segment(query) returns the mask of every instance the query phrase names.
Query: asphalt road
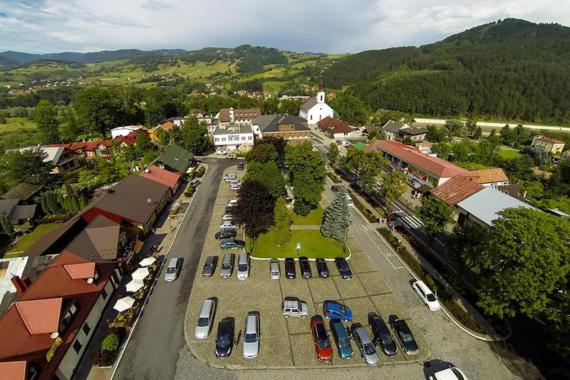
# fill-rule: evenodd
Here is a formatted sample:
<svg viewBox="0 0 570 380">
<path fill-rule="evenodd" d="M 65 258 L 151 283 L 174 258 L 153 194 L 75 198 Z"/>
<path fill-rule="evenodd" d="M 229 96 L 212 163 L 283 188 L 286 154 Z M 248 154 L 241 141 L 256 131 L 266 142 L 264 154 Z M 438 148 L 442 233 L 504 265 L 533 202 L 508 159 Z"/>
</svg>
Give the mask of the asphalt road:
<svg viewBox="0 0 570 380">
<path fill-rule="evenodd" d="M 180 354 L 189 354 L 185 341 L 183 328 L 186 309 L 195 275 L 198 270 L 197 266 L 204 243 L 209 223 L 224 168 L 235 164 L 235 161 L 215 160 L 205 160 L 208 165 L 208 170 L 181 225 L 168 257 L 182 257 L 184 261 L 180 276 L 176 281 L 170 283 L 164 282 L 162 272 L 136 327 L 115 374 L 114 379 L 134 379 L 139 380 L 174 379 Z M 208 368 L 203 368 L 204 371 L 215 370 Z M 191 363 L 197 366 L 201 363 Z"/>
</svg>

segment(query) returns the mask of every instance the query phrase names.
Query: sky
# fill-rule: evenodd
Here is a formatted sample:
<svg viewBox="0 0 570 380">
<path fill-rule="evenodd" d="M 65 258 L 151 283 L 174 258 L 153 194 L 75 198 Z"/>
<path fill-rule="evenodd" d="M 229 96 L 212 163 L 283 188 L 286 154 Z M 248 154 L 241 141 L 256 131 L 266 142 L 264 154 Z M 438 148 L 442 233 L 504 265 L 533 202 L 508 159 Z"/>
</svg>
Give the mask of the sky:
<svg viewBox="0 0 570 380">
<path fill-rule="evenodd" d="M 34 53 L 47 53 L 67 51 L 81 52 L 133 48 L 147 50 L 163 48 L 199 49 L 203 47 L 232 47 L 244 44 L 272 47 L 300 52 L 342 53 L 399 46 L 432 43 L 475 26 L 509 17 L 520 18 L 535 22 L 559 23 L 570 27 L 570 1 L 565 0 L 298 0 L 43 0 L 0 0 L 0 51 L 11 50 Z"/>
</svg>

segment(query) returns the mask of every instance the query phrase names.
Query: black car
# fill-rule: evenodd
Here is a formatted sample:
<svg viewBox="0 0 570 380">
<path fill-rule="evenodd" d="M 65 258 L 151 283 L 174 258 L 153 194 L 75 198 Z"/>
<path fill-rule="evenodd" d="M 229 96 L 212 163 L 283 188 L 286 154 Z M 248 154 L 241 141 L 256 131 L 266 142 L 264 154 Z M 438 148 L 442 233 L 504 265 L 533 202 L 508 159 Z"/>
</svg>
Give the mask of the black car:
<svg viewBox="0 0 570 380">
<path fill-rule="evenodd" d="M 237 167 L 239 171 L 243 171 L 245 169 L 245 165 L 244 162 L 239 162 L 237 166 Z"/>
<path fill-rule="evenodd" d="M 384 320 L 377 314 L 371 311 L 368 315 L 368 322 L 372 331 L 373 335 L 373 341 L 374 345 L 382 347 L 385 354 L 389 356 L 395 355 L 397 352 L 397 347 Z"/>
<path fill-rule="evenodd" d="M 233 346 L 234 342 L 234 318 L 226 317 L 220 323 L 219 321 L 216 339 L 216 349 L 215 353 L 218 358 L 224 358 L 229 357 L 232 351 Z"/>
<path fill-rule="evenodd" d="M 351 279 L 352 277 L 352 272 L 347 262 L 344 258 L 338 257 L 336 258 L 335 259 L 335 263 L 337 267 L 339 273 L 343 279 Z"/>
<path fill-rule="evenodd" d="M 208 256 L 204 264 L 203 270 L 202 272 L 202 276 L 207 277 L 211 277 L 215 271 L 215 270 L 217 263 L 217 256 Z"/>
<path fill-rule="evenodd" d="M 218 231 L 215 235 L 215 239 L 219 239 L 218 240 L 222 239 L 226 239 L 235 238 L 237 234 L 237 231 L 234 229 L 225 229 Z"/>
<path fill-rule="evenodd" d="M 295 263 L 293 258 L 286 258 L 285 261 L 285 272 L 286 278 L 291 279 L 292 279 L 296 278 L 296 274 Z"/>
<path fill-rule="evenodd" d="M 312 278 L 312 271 L 307 257 L 300 257 L 299 260 L 300 271 L 303 278 L 306 279 Z"/>
<path fill-rule="evenodd" d="M 328 278 L 329 276 L 328 266 L 327 265 L 325 260 L 321 258 L 317 258 L 316 260 L 316 264 L 317 270 L 319 277 L 324 278 Z"/>
<path fill-rule="evenodd" d="M 337 185 L 332 185 L 331 187 L 331 191 L 335 192 L 336 193 L 344 189 L 341 186 Z"/>
<path fill-rule="evenodd" d="M 404 352 L 410 355 L 414 355 L 418 353 L 419 349 L 417 344 L 410 329 L 407 324 L 404 320 L 400 320 L 396 315 L 389 315 L 389 322 L 400 342 Z"/>
</svg>

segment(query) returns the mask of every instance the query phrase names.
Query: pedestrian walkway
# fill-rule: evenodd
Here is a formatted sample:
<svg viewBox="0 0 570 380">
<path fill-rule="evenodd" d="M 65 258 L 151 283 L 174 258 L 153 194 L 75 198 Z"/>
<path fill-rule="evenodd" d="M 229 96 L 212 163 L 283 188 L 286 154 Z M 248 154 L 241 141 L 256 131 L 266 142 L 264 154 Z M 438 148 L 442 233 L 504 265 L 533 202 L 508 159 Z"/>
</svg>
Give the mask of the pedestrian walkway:
<svg viewBox="0 0 570 380">
<path fill-rule="evenodd" d="M 321 226 L 319 225 L 291 225 L 290 228 L 290 230 L 320 230 Z"/>
</svg>

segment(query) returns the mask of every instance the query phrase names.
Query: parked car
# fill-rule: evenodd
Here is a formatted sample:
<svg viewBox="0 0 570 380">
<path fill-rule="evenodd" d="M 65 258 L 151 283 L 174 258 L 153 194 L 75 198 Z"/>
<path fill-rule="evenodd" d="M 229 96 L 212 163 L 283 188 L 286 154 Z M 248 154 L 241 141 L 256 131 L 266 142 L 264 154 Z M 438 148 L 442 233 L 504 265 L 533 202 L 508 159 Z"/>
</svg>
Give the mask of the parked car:
<svg viewBox="0 0 570 380">
<path fill-rule="evenodd" d="M 332 186 L 331 184 L 331 191 L 335 193 L 339 192 L 340 191 L 344 190 L 342 186 L 333 184 Z"/>
<path fill-rule="evenodd" d="M 231 222 L 233 219 L 233 215 L 229 214 L 224 214 L 222 217 L 222 222 L 227 221 Z"/>
<path fill-rule="evenodd" d="M 339 319 L 330 319 L 330 328 L 338 350 L 340 357 L 344 359 L 350 359 L 353 355 L 353 351 L 352 347 L 350 343 L 350 338 L 347 332 L 347 330 Z"/>
<path fill-rule="evenodd" d="M 225 279 L 231 277 L 233 270 L 235 255 L 232 253 L 226 253 L 223 258 L 220 272 L 220 276 Z"/>
<path fill-rule="evenodd" d="M 329 272 L 328 267 L 325 260 L 321 258 L 317 258 L 316 260 L 316 264 L 317 270 L 319 277 L 324 278 L 328 278 L 329 276 Z"/>
<path fill-rule="evenodd" d="M 245 165 L 243 161 L 241 162 L 239 162 L 237 166 L 237 167 L 239 171 L 243 171 L 245 169 Z"/>
<path fill-rule="evenodd" d="M 227 207 L 233 207 L 237 206 L 238 201 L 236 200 L 238 199 L 233 199 L 228 202 Z"/>
<path fill-rule="evenodd" d="M 217 240 L 224 239 L 232 238 L 236 237 L 237 233 L 238 232 L 234 229 L 223 229 L 215 233 L 215 239 L 219 239 Z"/>
<path fill-rule="evenodd" d="M 354 207 L 354 203 L 352 198 L 350 194 L 346 194 L 346 198 L 347 204 L 349 207 Z"/>
<path fill-rule="evenodd" d="M 199 179 L 195 178 L 196 179 L 192 179 L 189 184 L 191 187 L 195 188 L 201 183 Z"/>
<path fill-rule="evenodd" d="M 214 274 L 217 263 L 218 257 L 216 256 L 208 256 L 205 261 L 202 273 L 202 276 L 206 277 L 210 277 Z"/>
<path fill-rule="evenodd" d="M 274 280 L 277 279 L 277 281 L 280 277 L 280 268 L 279 261 L 276 259 L 272 259 L 270 262 L 270 278 Z"/>
<path fill-rule="evenodd" d="M 299 265 L 301 274 L 304 279 L 307 279 L 312 278 L 312 273 L 308 258 L 306 257 L 300 257 L 299 260 Z"/>
<path fill-rule="evenodd" d="M 394 341 L 386 324 L 380 316 L 374 312 L 370 312 L 368 315 L 368 322 L 372 331 L 373 335 L 373 343 L 377 346 L 382 347 L 382 349 L 386 355 L 391 356 L 397 354 L 397 346 Z"/>
<path fill-rule="evenodd" d="M 231 180 L 236 179 L 237 177 L 235 173 L 228 173 L 224 175 L 223 179 L 226 183 L 227 182 Z"/>
<path fill-rule="evenodd" d="M 259 313 L 255 312 L 249 312 L 246 317 L 243 340 L 243 354 L 244 358 L 249 359 L 257 357 L 259 352 L 260 342 L 260 322 Z"/>
<path fill-rule="evenodd" d="M 338 319 L 348 321 L 352 320 L 352 312 L 350 308 L 335 301 L 327 300 L 323 302 L 323 313 L 326 318 L 334 319 Z"/>
<path fill-rule="evenodd" d="M 440 304 L 437 299 L 435 294 L 431 291 L 423 281 L 416 280 L 412 283 L 412 287 L 416 292 L 422 301 L 427 305 L 430 310 L 435 311 L 440 310 L 441 308 Z"/>
<path fill-rule="evenodd" d="M 170 282 L 176 280 L 179 274 L 181 267 L 182 260 L 179 258 L 171 258 L 166 269 L 165 276 L 165 281 Z"/>
<path fill-rule="evenodd" d="M 223 249 L 240 249 L 245 247 L 245 242 L 241 240 L 231 239 L 222 239 L 220 243 L 220 247 Z"/>
<path fill-rule="evenodd" d="M 195 338 L 201 340 L 206 339 L 210 333 L 215 315 L 216 307 L 216 301 L 212 298 L 207 298 L 203 303 L 198 319 L 195 331 Z"/>
<path fill-rule="evenodd" d="M 352 335 L 361 353 L 361 356 L 367 365 L 374 366 L 379 364 L 380 360 L 375 348 L 367 332 L 364 328 L 360 323 L 353 323 L 351 329 Z"/>
<path fill-rule="evenodd" d="M 292 279 L 296 278 L 296 274 L 295 263 L 293 258 L 286 258 L 285 261 L 285 270 L 286 278 L 291 279 Z"/>
<path fill-rule="evenodd" d="M 218 325 L 218 329 L 216 339 L 216 346 L 215 353 L 218 358 L 224 358 L 229 357 L 232 351 L 234 342 L 234 319 L 230 317 L 225 317 Z"/>
<path fill-rule="evenodd" d="M 235 191 L 239 191 L 241 187 L 239 184 L 233 184 L 230 186 L 230 190 Z"/>
<path fill-rule="evenodd" d="M 311 318 L 311 329 L 316 352 L 318 360 L 323 361 L 331 361 L 333 353 L 331 344 L 324 323 L 322 316 L 316 315 Z"/>
<path fill-rule="evenodd" d="M 220 229 L 225 230 L 237 230 L 237 226 L 233 225 L 232 222 L 226 221 L 222 221 L 222 222 L 220 225 Z"/>
<path fill-rule="evenodd" d="M 238 280 L 244 280 L 248 278 L 249 276 L 250 267 L 249 256 L 247 252 L 241 252 L 238 258 L 238 271 L 237 276 Z"/>
<path fill-rule="evenodd" d="M 396 315 L 390 315 L 389 320 L 390 325 L 394 330 L 399 341 L 405 353 L 409 355 L 414 355 L 418 353 L 419 349 L 417 344 L 410 329 L 407 324 L 404 320 L 400 320 Z"/>
<path fill-rule="evenodd" d="M 286 318 L 290 316 L 306 318 L 308 314 L 308 308 L 307 303 L 301 301 L 296 297 L 285 297 L 285 298 L 282 304 L 282 310 L 283 314 Z"/>
<path fill-rule="evenodd" d="M 345 259 L 341 257 L 337 257 L 336 259 L 335 257 L 335 263 L 337 267 L 339 273 L 343 279 L 351 279 L 352 277 L 352 272 L 346 260 L 347 259 Z"/>
<path fill-rule="evenodd" d="M 429 380 L 468 380 L 466 375 L 458 368 L 452 366 L 452 367 L 438 371 L 433 374 L 429 377 Z"/>
</svg>

